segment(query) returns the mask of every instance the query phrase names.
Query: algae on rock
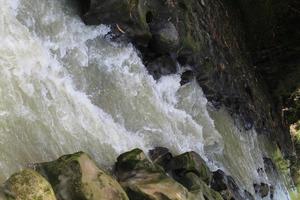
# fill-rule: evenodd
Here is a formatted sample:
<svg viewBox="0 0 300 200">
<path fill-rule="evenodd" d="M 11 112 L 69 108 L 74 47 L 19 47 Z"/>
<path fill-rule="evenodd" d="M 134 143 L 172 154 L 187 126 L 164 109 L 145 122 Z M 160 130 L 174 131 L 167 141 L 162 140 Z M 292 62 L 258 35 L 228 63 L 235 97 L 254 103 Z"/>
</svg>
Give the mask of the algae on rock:
<svg viewBox="0 0 300 200">
<path fill-rule="evenodd" d="M 74 154 L 62 156 L 57 160 L 50 162 L 38 164 L 36 166 L 36 170 L 38 171 L 46 177 L 54 188 L 56 195 L 59 200 L 129 200 L 126 194 L 122 188 L 119 183 L 106 173 L 97 167 L 93 160 L 86 154 L 82 152 L 79 152 Z"/>
<path fill-rule="evenodd" d="M 22 171 L 14 174 L 4 183 L 3 191 L 4 189 L 2 196 L 0 193 L 0 199 L 15 200 L 56 200 L 56 198 L 52 188 L 48 181 L 38 173 L 34 171 L 29 169 L 26 169 Z"/>
</svg>

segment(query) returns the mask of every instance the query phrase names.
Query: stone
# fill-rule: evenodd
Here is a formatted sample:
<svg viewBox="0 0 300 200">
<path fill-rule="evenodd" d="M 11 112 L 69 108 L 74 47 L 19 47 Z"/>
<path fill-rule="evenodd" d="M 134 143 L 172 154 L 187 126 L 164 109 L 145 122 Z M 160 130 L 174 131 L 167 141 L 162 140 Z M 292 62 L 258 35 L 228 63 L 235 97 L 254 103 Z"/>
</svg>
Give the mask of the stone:
<svg viewBox="0 0 300 200">
<path fill-rule="evenodd" d="M 218 170 L 214 172 L 213 173 L 211 184 L 211 188 L 215 190 L 216 191 L 220 192 L 224 200 L 229 200 L 233 199 L 237 200 L 241 200 L 248 199 L 245 197 L 249 195 L 248 194 L 244 192 L 244 195 L 243 193 L 236 183 L 234 179 L 230 176 L 226 175 L 222 170 Z"/>
<path fill-rule="evenodd" d="M 151 28 L 152 38 L 150 45 L 152 49 L 153 47 L 157 53 L 163 53 L 161 54 L 174 52 L 177 48 L 179 44 L 179 35 L 176 28 L 172 22 L 167 21 L 165 22 L 161 22 L 157 23 Z"/>
<path fill-rule="evenodd" d="M 190 191 L 195 194 L 197 194 L 201 193 L 204 199 L 209 200 L 223 200 L 222 196 L 217 192 L 212 189 L 193 172 L 188 172 L 182 178 L 180 182 Z"/>
<path fill-rule="evenodd" d="M 139 149 L 135 149 L 119 156 L 115 167 L 116 175 L 120 183 L 123 187 L 129 196 L 130 200 L 192 200 L 196 200 L 194 195 L 188 192 L 188 190 L 184 187 L 165 174 L 164 170 L 160 167 L 154 164 L 149 160 L 147 158 L 143 151 Z"/>
<path fill-rule="evenodd" d="M 2 194 L 0 194 L 0 199 L 4 199 L 11 200 L 13 199 L 18 200 L 56 200 L 56 198 L 53 190 L 51 186 L 47 180 L 42 176 L 38 173 L 30 169 L 25 169 L 24 171 L 18 172 L 14 174 L 4 183 L 3 190 Z"/>
<path fill-rule="evenodd" d="M 172 155 L 167 148 L 161 147 L 157 147 L 149 151 L 149 156 L 153 163 L 161 166 L 165 169 L 169 168 L 168 167 L 168 165 L 171 160 L 173 156 Z"/>
<path fill-rule="evenodd" d="M 149 16 L 147 5 L 145 4 L 146 0 L 135 0 L 131 1 L 123 0 L 80 0 L 82 11 L 82 18 L 85 23 L 89 25 L 106 24 L 111 25 L 120 33 L 125 34 L 129 37 L 133 39 L 136 43 L 142 46 L 146 46 L 151 38 L 151 35 L 147 20 Z"/>
<path fill-rule="evenodd" d="M 189 70 L 188 70 L 184 72 L 183 72 L 181 76 L 181 79 L 180 84 L 183 85 L 184 85 L 192 81 L 194 78 L 195 77 L 193 71 Z"/>
<path fill-rule="evenodd" d="M 194 173 L 202 180 L 208 185 L 211 181 L 212 175 L 204 160 L 196 153 L 192 151 L 174 157 L 171 161 L 170 164 L 170 168 L 169 170 L 171 171 L 172 175 L 175 179 L 176 180 L 180 182 L 181 177 L 184 177 L 185 173 L 189 172 L 193 172 Z"/>
<path fill-rule="evenodd" d="M 35 165 L 35 169 L 48 179 L 55 191 L 57 198 L 61 200 L 129 200 L 125 192 L 116 180 L 102 170 L 98 168 L 93 160 L 86 154 L 82 152 L 77 153 L 63 156 L 56 160 L 55 161 L 37 164 Z"/>
<path fill-rule="evenodd" d="M 160 76 L 168 75 L 176 73 L 177 69 L 177 65 L 176 61 L 169 56 L 161 56 L 150 62 L 146 66 L 146 67 L 148 71 L 153 77 L 156 81 L 157 80 L 162 77 Z"/>
<path fill-rule="evenodd" d="M 252 185 L 254 186 L 255 193 L 259 194 L 263 199 L 265 197 L 268 196 L 269 192 L 269 185 L 264 183 L 259 183 L 261 184 L 256 184 Z"/>
<path fill-rule="evenodd" d="M 255 200 L 255 199 L 251 193 L 246 190 L 244 190 L 244 192 L 245 200 Z"/>
</svg>

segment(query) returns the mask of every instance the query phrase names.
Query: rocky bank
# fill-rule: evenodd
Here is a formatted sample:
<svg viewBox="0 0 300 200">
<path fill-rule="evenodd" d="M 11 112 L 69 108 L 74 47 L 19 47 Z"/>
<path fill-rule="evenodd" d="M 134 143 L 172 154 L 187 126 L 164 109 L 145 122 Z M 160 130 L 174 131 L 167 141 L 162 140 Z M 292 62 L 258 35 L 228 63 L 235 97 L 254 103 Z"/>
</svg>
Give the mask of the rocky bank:
<svg viewBox="0 0 300 200">
<path fill-rule="evenodd" d="M 107 24 L 111 26 L 115 40 L 127 40 L 133 43 L 140 52 L 145 65 L 154 78 L 158 79 L 163 75 L 176 73 L 176 62 L 187 69 L 182 75 L 182 85 L 195 78 L 212 104 L 217 108 L 225 106 L 244 129 L 255 128 L 259 134 L 263 135 L 273 143 L 274 149 L 278 147 L 283 155 L 291 164 L 292 173 L 297 174 L 299 160 L 293 145 L 299 143 L 297 139 L 292 140 L 288 127 L 299 120 L 299 90 L 300 86 L 299 61 L 299 31 L 296 27 L 299 20 L 299 2 L 294 0 L 282 1 L 273 0 L 269 1 L 245 0 L 233 1 L 229 0 L 223 1 L 215 0 L 211 1 L 203 0 L 103 0 L 80 0 L 83 21 L 88 25 Z"/>
<path fill-rule="evenodd" d="M 1 186 L 0 195 L 1 200 L 69 200 L 175 200 L 254 200 L 255 195 L 273 198 L 272 186 L 264 183 L 254 184 L 255 194 L 252 194 L 238 187 L 233 178 L 227 175 L 221 170 L 211 172 L 201 157 L 196 152 L 188 152 L 174 156 L 170 153 L 168 149 L 162 147 L 158 147 L 149 151 L 149 156 L 139 149 L 134 149 L 119 156 L 112 171 L 108 172 L 98 167 L 90 156 L 83 152 L 63 156 L 54 161 L 34 164 L 30 167 L 14 174 Z"/>
</svg>

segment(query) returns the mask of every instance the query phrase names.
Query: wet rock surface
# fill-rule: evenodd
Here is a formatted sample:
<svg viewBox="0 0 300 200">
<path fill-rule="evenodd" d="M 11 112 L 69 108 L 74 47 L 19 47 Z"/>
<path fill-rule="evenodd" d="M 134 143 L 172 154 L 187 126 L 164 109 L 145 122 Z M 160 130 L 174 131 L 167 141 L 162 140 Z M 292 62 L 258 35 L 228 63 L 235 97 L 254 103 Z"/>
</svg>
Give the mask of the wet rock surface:
<svg viewBox="0 0 300 200">
<path fill-rule="evenodd" d="M 115 180 L 109 175 L 102 170 L 98 168 L 92 159 L 86 154 L 82 152 L 63 156 L 56 160 L 51 162 L 45 163 L 36 164 L 35 167 L 36 170 L 49 180 L 55 192 L 57 199 L 62 200 L 97 200 L 101 199 L 110 200 L 128 200 L 127 195 L 117 181 Z"/>
<path fill-rule="evenodd" d="M 19 172 L 11 176 L 0 188 L 0 200 L 9 200 L 13 199 L 20 200 L 33 200 L 37 199 L 46 200 L 91 200 L 95 199 L 100 200 L 202 200 L 255 200 L 256 197 L 273 199 L 275 190 L 274 186 L 264 183 L 254 183 L 253 187 L 255 194 L 240 188 L 234 179 L 221 170 L 211 172 L 202 158 L 196 152 L 188 152 L 178 155 L 173 156 L 167 148 L 161 147 L 157 147 L 149 151 L 150 160 L 142 150 L 136 149 L 123 153 L 118 157 L 111 175 L 98 168 L 92 159 L 86 153 L 80 152 L 63 156 L 58 159 L 51 162 L 33 164 L 31 169 L 27 169 Z"/>
<path fill-rule="evenodd" d="M 119 182 L 124 188 L 128 195 L 131 200 L 178 200 L 176 199 L 185 200 L 194 199 L 193 195 L 185 188 L 180 184 L 166 175 L 161 167 L 150 162 L 146 157 L 142 150 L 138 149 L 134 149 L 119 156 L 115 168 L 115 172 Z"/>
<path fill-rule="evenodd" d="M 242 22 L 236 19 L 242 19 L 242 9 L 236 4 L 229 1 L 195 1 L 176 0 L 168 1 L 154 0 L 132 1 L 101 1 L 94 0 L 90 1 L 82 1 L 82 8 L 90 8 L 84 10 L 82 17 L 86 24 L 110 24 L 113 28 L 115 35 L 124 35 L 130 39 L 142 53 L 145 65 L 151 74 L 157 79 L 164 75 L 176 72 L 176 67 L 166 67 L 165 61 L 159 59 L 167 57 L 179 62 L 183 66 L 187 65 L 191 67 L 191 72 L 196 78 L 208 99 L 218 108 L 224 104 L 236 119 L 241 122 L 242 128 L 249 130 L 254 127 L 259 132 L 267 135 L 276 140 L 274 143 L 278 143 L 286 154 L 291 154 L 291 142 L 289 134 L 283 131 L 281 116 L 265 86 L 264 80 L 256 74 L 251 58 L 247 54 L 246 40 Z M 190 75 L 185 73 L 181 85 L 191 80 Z"/>
<path fill-rule="evenodd" d="M 156 58 L 156 59 L 149 62 L 146 66 L 146 67 L 148 71 L 153 77 L 153 78 L 157 80 L 162 77 L 160 76 L 168 75 L 176 73 L 177 69 L 177 65 L 176 61 L 169 56 L 163 56 Z"/>
<path fill-rule="evenodd" d="M 241 189 L 238 186 L 235 181 L 232 177 L 227 175 L 221 170 L 218 170 L 214 172 L 213 173 L 211 184 L 211 187 L 215 190 L 221 193 L 222 197 L 226 200 L 234 199 L 239 200 L 241 200 L 245 198 L 251 199 L 251 197 L 252 197 L 250 193 L 246 191 L 244 191 L 244 195 Z"/>
<path fill-rule="evenodd" d="M 173 156 L 169 151 L 169 149 L 162 147 L 157 147 L 149 151 L 149 156 L 153 163 L 161 166 L 166 170 L 167 170 L 170 162 Z"/>
<path fill-rule="evenodd" d="M 268 196 L 269 192 L 270 188 L 269 190 L 269 185 L 268 185 L 264 183 L 259 183 L 261 184 L 255 184 L 253 185 L 255 190 L 255 193 L 259 194 L 263 199 L 265 197 Z"/>
<path fill-rule="evenodd" d="M 152 161 L 162 166 L 167 173 L 175 180 L 181 184 L 194 194 L 198 194 L 201 193 L 205 199 L 216 199 L 233 200 L 231 199 L 240 200 L 255 200 L 254 196 L 249 192 L 240 188 L 232 177 L 226 174 L 222 170 L 218 170 L 213 172 L 210 171 L 205 162 L 197 153 L 193 152 L 188 152 L 175 156 L 171 155 L 167 148 L 157 147 L 149 152 Z"/>
<path fill-rule="evenodd" d="M 180 182 L 184 182 L 185 177 L 188 173 L 192 173 L 194 174 L 207 184 L 211 182 L 212 175 L 204 160 L 196 153 L 194 152 L 189 152 L 173 157 L 169 165 L 169 169 L 175 179 L 176 180 Z"/>
</svg>

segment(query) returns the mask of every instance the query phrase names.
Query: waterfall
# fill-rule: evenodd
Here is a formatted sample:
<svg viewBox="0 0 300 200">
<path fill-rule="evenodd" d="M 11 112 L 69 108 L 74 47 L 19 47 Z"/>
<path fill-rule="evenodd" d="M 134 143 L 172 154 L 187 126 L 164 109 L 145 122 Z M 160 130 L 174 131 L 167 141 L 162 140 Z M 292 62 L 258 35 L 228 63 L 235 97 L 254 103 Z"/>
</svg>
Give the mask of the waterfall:
<svg viewBox="0 0 300 200">
<path fill-rule="evenodd" d="M 263 155 L 268 155 L 260 144 L 256 132 L 252 130 L 247 132 L 239 129 L 231 117 L 224 109 L 216 110 L 208 103 L 201 89 L 195 81 L 183 86 L 180 85 L 181 65 L 177 74 L 162 77 L 157 82 L 148 74 L 136 49 L 130 44 L 113 42 L 108 34 L 110 30 L 108 26 L 85 26 L 78 15 L 78 5 L 72 0 L 0 0 L 0 77 L 0 181 L 2 182 L 11 174 L 29 163 L 53 160 L 63 154 L 84 151 L 93 156 L 100 166 L 109 168 L 120 153 L 137 147 L 147 151 L 156 146 L 165 146 L 175 153 L 181 153 L 187 151 L 196 151 L 205 159 L 212 170 L 220 168 L 232 175 L 242 187 L 254 193 L 252 186 L 253 182 L 271 182 L 270 177 L 257 172 L 257 168 L 263 168 Z M 275 199 L 290 199 L 282 183 L 278 180 Z"/>
</svg>

